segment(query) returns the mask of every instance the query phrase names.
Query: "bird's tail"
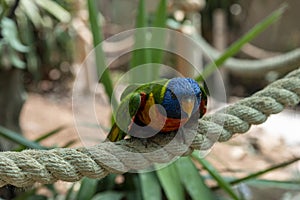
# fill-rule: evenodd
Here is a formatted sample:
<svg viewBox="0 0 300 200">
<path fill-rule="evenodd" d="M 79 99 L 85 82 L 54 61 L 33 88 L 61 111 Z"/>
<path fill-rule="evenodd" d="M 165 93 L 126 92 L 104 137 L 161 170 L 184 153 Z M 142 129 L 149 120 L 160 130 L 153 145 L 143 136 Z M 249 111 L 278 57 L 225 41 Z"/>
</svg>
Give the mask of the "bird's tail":
<svg viewBox="0 0 300 200">
<path fill-rule="evenodd" d="M 117 125 L 115 122 L 111 129 L 106 139 L 106 141 L 116 142 L 117 141 L 124 139 L 124 138 L 126 135 Z"/>
</svg>

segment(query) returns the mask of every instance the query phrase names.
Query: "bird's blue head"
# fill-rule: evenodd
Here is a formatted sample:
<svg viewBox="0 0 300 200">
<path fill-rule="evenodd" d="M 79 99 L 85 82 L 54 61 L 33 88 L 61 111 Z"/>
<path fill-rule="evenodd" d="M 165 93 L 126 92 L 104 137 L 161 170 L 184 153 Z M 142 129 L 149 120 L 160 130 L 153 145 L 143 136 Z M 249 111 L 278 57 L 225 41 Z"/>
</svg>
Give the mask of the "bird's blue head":
<svg viewBox="0 0 300 200">
<path fill-rule="evenodd" d="M 160 104 L 164 107 L 165 111 L 166 109 L 167 117 L 172 118 L 178 118 L 176 119 L 189 117 L 193 114 L 198 111 L 200 105 L 201 99 L 201 89 L 197 82 L 194 80 L 190 78 L 173 78 L 167 83 L 162 103 Z"/>
</svg>

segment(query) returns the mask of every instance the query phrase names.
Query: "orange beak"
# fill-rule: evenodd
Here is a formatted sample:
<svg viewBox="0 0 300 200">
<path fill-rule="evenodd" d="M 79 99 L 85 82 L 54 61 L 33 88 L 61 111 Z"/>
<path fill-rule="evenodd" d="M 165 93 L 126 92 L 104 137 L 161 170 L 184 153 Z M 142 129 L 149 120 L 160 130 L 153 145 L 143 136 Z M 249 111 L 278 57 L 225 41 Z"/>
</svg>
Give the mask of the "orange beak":
<svg viewBox="0 0 300 200">
<path fill-rule="evenodd" d="M 195 100 L 192 98 L 185 98 L 187 99 L 183 99 L 181 102 L 182 109 L 188 116 L 188 118 L 190 118 L 192 114 L 193 108 L 194 110 L 194 106 Z"/>
</svg>

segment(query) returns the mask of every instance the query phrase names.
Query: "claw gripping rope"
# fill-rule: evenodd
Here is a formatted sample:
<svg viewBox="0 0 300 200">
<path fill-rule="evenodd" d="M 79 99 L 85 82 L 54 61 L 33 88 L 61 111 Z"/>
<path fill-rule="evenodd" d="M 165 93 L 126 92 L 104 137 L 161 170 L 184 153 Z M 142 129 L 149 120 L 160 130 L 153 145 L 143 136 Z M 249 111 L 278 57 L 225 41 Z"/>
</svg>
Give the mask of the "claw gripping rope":
<svg viewBox="0 0 300 200">
<path fill-rule="evenodd" d="M 167 135 L 159 134 L 149 141 L 146 148 L 142 141 L 135 139 L 129 139 L 120 141 L 115 143 L 107 142 L 101 143 L 95 146 L 86 148 L 58 148 L 50 150 L 25 150 L 21 152 L 0 152 L 0 187 L 9 184 L 19 187 L 24 187 L 29 186 L 37 182 L 45 184 L 53 183 L 59 180 L 74 182 L 79 180 L 83 177 L 97 178 L 100 179 L 106 176 L 110 173 L 123 173 L 132 169 L 141 169 L 146 167 L 153 163 L 166 163 L 178 156 L 191 153 L 194 149 L 203 150 L 210 148 L 216 140 L 222 142 L 229 140 L 236 133 L 244 133 L 248 131 L 251 125 L 260 124 L 267 120 L 269 115 L 281 112 L 285 107 L 298 105 L 300 99 L 300 68 L 293 71 L 283 78 L 272 83 L 262 90 L 247 98 L 246 98 L 215 113 L 204 116 L 198 123 L 197 133 L 190 146 L 176 140 L 176 144 L 168 148 L 162 148 L 173 139 L 174 135 Z M 128 156 L 131 152 L 135 156 Z"/>
</svg>

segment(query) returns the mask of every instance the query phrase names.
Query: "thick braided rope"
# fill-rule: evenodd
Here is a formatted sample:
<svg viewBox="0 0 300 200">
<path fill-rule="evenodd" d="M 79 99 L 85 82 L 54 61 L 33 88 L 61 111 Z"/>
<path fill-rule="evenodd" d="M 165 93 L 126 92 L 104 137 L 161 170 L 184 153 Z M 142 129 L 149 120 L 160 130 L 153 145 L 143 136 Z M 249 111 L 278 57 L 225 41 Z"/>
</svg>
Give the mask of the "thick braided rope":
<svg viewBox="0 0 300 200">
<path fill-rule="evenodd" d="M 292 72 L 285 77 L 271 84 L 264 89 L 256 93 L 252 96 L 244 99 L 213 114 L 207 115 L 199 120 L 197 132 L 190 144 L 186 144 L 185 140 L 173 140 L 174 134 L 159 134 L 147 142 L 147 146 L 140 140 L 134 138 L 120 141 L 115 143 L 105 142 L 93 147 L 72 149 L 73 148 L 58 148 L 51 150 L 25 150 L 21 152 L 0 152 L 0 187 L 9 184 L 21 187 L 29 186 L 37 182 L 46 184 L 60 180 L 72 182 L 80 180 L 83 176 L 100 179 L 111 173 L 123 173 L 132 169 L 141 169 L 145 168 L 153 163 L 168 163 L 175 157 L 190 153 L 194 149 L 204 150 L 209 148 L 217 141 L 221 142 L 229 140 L 234 133 L 246 133 L 252 124 L 260 124 L 264 122 L 270 114 L 274 114 L 278 113 L 288 106 L 294 106 L 300 102 L 300 69 Z"/>
</svg>

